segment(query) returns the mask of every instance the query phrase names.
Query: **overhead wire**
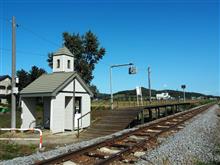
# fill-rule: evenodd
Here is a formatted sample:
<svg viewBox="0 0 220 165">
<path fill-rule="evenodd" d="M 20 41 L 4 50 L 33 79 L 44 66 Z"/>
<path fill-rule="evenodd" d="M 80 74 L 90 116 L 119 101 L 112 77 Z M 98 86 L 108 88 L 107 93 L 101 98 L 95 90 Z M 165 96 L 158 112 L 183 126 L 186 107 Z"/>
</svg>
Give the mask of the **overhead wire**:
<svg viewBox="0 0 220 165">
<path fill-rule="evenodd" d="M 35 56 L 39 56 L 46 57 L 47 55 L 46 53 L 45 55 L 40 53 L 35 52 L 31 52 L 19 50 L 16 50 L 17 53 L 22 54 L 26 54 Z M 1 47 L 0 49 L 3 51 L 10 52 L 12 51 L 12 49 L 4 48 Z"/>
<path fill-rule="evenodd" d="M 23 25 L 24 24 L 16 24 L 17 28 L 18 27 L 24 31 L 29 33 L 45 42 L 57 47 L 61 46 L 55 42 L 50 40 L 46 37 L 35 32 L 36 31 L 31 30 Z M 48 56 L 49 55 L 45 53 L 45 54 L 35 52 L 31 51 L 31 52 L 29 51 L 17 50 L 16 51 L 19 55 L 23 55 L 26 54 L 30 56 L 30 55 L 33 56 L 39 56 L 47 58 Z M 0 66 L 1 64 L 0 70 L 2 73 L 2 57 L 3 51 L 7 52 L 11 52 L 12 50 L 13 49 L 3 48 L 3 44 L 1 41 L 0 46 Z M 0 17 L 0 21 L 1 20 L 10 24 L 12 22 L 11 20 L 6 18 Z M 2 35 L 3 33 L 3 31 L 1 30 Z M 0 39 L 2 40 L 3 38 L 1 37 Z M 0 28 L 2 29 L 4 28 Z"/>
<path fill-rule="evenodd" d="M 53 45 L 54 46 L 59 47 L 60 45 L 55 42 L 50 40 L 44 36 L 42 34 L 42 36 L 32 30 L 30 30 L 30 29 L 26 27 L 21 24 L 18 24 L 18 27 L 20 27 L 24 30 L 32 34 L 33 35 L 34 35 L 40 39 L 45 41 L 46 42 L 47 42 Z"/>
</svg>

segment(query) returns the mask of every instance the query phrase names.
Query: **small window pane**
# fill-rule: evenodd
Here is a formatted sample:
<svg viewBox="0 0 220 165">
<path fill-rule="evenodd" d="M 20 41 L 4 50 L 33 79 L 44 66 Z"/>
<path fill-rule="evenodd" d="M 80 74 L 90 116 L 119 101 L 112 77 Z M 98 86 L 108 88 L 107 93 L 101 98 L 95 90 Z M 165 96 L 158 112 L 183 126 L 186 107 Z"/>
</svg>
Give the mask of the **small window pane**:
<svg viewBox="0 0 220 165">
<path fill-rule="evenodd" d="M 60 60 L 58 58 L 57 63 L 57 68 L 60 68 Z"/>
<path fill-rule="evenodd" d="M 6 87 L 4 86 L 0 86 L 0 89 L 6 89 Z"/>
<path fill-rule="evenodd" d="M 70 59 L 69 61 L 68 59 L 67 64 L 68 69 L 70 69 Z"/>
</svg>

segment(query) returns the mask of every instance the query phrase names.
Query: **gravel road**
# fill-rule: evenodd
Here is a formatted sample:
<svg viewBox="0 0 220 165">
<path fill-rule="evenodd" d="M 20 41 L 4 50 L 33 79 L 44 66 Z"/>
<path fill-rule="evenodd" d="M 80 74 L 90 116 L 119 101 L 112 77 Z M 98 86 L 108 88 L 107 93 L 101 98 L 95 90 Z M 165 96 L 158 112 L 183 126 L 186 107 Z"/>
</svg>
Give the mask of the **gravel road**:
<svg viewBox="0 0 220 165">
<path fill-rule="evenodd" d="M 160 139 L 161 144 L 156 148 L 148 152 L 144 155 L 140 157 L 140 158 L 136 164 L 139 165 L 143 165 L 141 164 L 148 165 L 146 164 L 161 165 L 170 164 L 174 165 L 187 164 L 187 165 L 194 164 L 198 161 L 206 162 L 215 161 L 220 162 L 220 155 L 216 155 L 216 150 L 218 146 L 220 148 L 220 111 L 218 106 L 214 105 L 208 111 L 193 118 L 190 122 L 186 123 L 186 127 L 177 133 L 164 139 Z"/>
</svg>

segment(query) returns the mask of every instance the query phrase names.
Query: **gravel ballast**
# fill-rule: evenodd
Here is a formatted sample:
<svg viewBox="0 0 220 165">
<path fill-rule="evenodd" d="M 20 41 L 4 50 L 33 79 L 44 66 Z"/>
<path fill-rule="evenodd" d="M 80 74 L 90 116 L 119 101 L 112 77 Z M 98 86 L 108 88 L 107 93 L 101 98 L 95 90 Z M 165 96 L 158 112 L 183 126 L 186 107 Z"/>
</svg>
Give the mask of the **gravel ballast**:
<svg viewBox="0 0 220 165">
<path fill-rule="evenodd" d="M 157 147 L 149 151 L 144 155 L 140 157 L 137 163 L 138 165 L 142 164 L 146 165 L 147 164 L 159 165 L 170 164 L 174 165 L 185 164 L 194 164 L 199 161 L 202 162 L 220 162 L 220 157 L 215 152 L 220 143 L 220 124 L 219 109 L 218 105 L 214 105 L 207 111 L 193 118 L 190 122 L 186 123 L 184 128 L 177 133 L 170 136 L 166 138 L 160 139 L 158 140 L 162 143 Z"/>
<path fill-rule="evenodd" d="M 1 161 L 0 160 L 0 165 L 27 165 L 34 164 L 35 162 L 43 160 L 52 158 L 66 153 L 71 151 L 75 151 L 81 148 L 88 146 L 92 144 L 101 142 L 107 139 L 111 139 L 113 135 L 114 136 L 118 136 L 129 131 L 137 129 L 138 128 L 131 128 L 133 129 L 129 129 L 118 132 L 111 135 L 90 140 L 77 143 L 73 143 L 73 144 L 62 147 L 49 151 L 41 153 L 42 152 L 38 152 L 28 156 L 20 157 L 15 158 L 11 160 Z"/>
<path fill-rule="evenodd" d="M 219 106 L 215 105 L 210 110 L 205 113 L 198 116 L 193 119 L 193 122 L 189 122 L 186 127 L 179 132 L 165 139 L 159 139 L 163 142 L 158 148 L 147 153 L 145 156 L 140 156 L 144 154 L 139 154 L 140 158 L 137 164 L 166 164 L 163 162 L 168 161 L 172 164 L 190 164 L 185 161 L 191 162 L 196 159 L 204 161 L 214 160 L 212 151 L 209 150 L 214 148 L 213 137 L 209 135 L 220 134 L 220 133 L 215 130 L 220 118 L 215 114 Z M 138 128 L 133 128 L 131 129 L 124 130 L 109 136 L 99 138 L 88 141 L 77 143 L 63 147 L 57 148 L 57 149 L 41 153 L 39 152 L 28 156 L 15 158 L 11 160 L 5 161 L 0 162 L 0 165 L 11 165 L 18 164 L 27 165 L 32 164 L 37 161 L 51 158 L 58 155 L 66 153 L 69 151 L 73 151 L 86 146 L 109 139 L 113 136 L 117 136 L 123 133 L 134 130 Z M 220 136 L 215 136 L 219 138 L 220 140 Z"/>
</svg>

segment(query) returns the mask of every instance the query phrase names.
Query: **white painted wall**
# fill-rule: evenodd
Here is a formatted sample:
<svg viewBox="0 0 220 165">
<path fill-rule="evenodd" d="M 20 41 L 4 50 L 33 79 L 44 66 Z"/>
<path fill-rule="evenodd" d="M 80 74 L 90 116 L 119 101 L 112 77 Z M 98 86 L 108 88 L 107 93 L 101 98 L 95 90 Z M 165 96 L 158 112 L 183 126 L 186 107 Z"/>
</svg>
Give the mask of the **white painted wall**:
<svg viewBox="0 0 220 165">
<path fill-rule="evenodd" d="M 71 96 L 68 97 L 67 95 L 66 97 L 64 93 L 65 101 L 65 106 L 64 110 L 65 116 L 65 124 L 64 128 L 67 130 L 73 130 L 73 97 Z"/>
<path fill-rule="evenodd" d="M 21 117 L 22 119 L 22 123 L 21 128 L 32 128 L 36 126 L 36 122 L 32 122 L 35 121 L 36 121 L 35 115 L 36 103 L 36 99 L 34 98 L 22 98 L 22 105 L 21 103 L 22 111 Z"/>
<path fill-rule="evenodd" d="M 65 55 L 62 55 L 58 56 L 53 56 L 53 72 L 73 72 L 74 64 L 74 57 L 69 56 Z M 57 62 L 58 58 L 60 61 L 60 66 L 61 67 L 57 68 Z M 70 68 L 68 68 L 68 64 L 67 66 L 68 60 L 70 60 Z"/>
<path fill-rule="evenodd" d="M 64 132 L 64 123 L 65 115 L 64 111 L 65 103 L 65 98 L 63 94 L 61 93 L 59 93 L 56 97 L 52 98 L 51 102 L 51 106 L 50 123 L 50 128 L 53 134 L 54 133 Z"/>
<path fill-rule="evenodd" d="M 82 112 L 80 116 L 84 115 L 85 114 L 90 111 L 91 111 L 91 99 L 89 95 L 87 94 L 76 93 L 75 96 L 76 97 L 80 97 L 82 98 L 81 111 Z M 86 115 L 88 116 L 83 117 L 83 120 L 81 121 L 82 123 L 82 127 L 84 128 L 90 126 L 91 119 L 90 118 L 90 114 Z M 72 97 L 72 94 L 70 93 L 63 93 L 63 95 Z M 78 126 L 75 126 L 75 130 L 77 127 Z"/>
<path fill-rule="evenodd" d="M 87 94 L 76 94 L 76 96 L 81 96 L 82 98 L 82 115 L 86 114 L 86 113 L 91 111 L 91 99 L 89 95 Z M 90 126 L 91 121 L 90 114 L 86 115 L 86 116 L 82 118 L 81 122 L 82 128 L 84 128 Z"/>
<path fill-rule="evenodd" d="M 91 111 L 91 98 L 90 96 L 82 86 L 76 78 L 75 81 L 75 88 L 76 94 L 75 92 L 75 97 L 81 97 L 81 112 L 83 112 L 79 115 L 81 116 Z M 87 115 L 80 120 L 80 127 L 81 125 L 83 129 L 84 128 L 90 126 L 91 119 L 90 118 L 90 114 Z M 73 82 L 70 83 L 70 84 L 65 87 L 62 91 L 68 92 L 72 92 L 73 90 Z M 79 116 L 78 114 L 75 118 L 75 122 L 74 126 L 76 130 L 77 128 L 77 119 Z M 65 96 L 71 96 L 71 98 L 73 94 L 71 93 L 65 93 L 64 92 Z M 79 93 L 82 92 L 84 93 Z"/>
<path fill-rule="evenodd" d="M 86 91 L 79 82 L 78 80 L 75 80 L 75 91 L 78 92 L 86 92 Z M 67 91 L 72 92 L 73 90 L 73 82 L 69 83 L 62 91 Z"/>
</svg>

